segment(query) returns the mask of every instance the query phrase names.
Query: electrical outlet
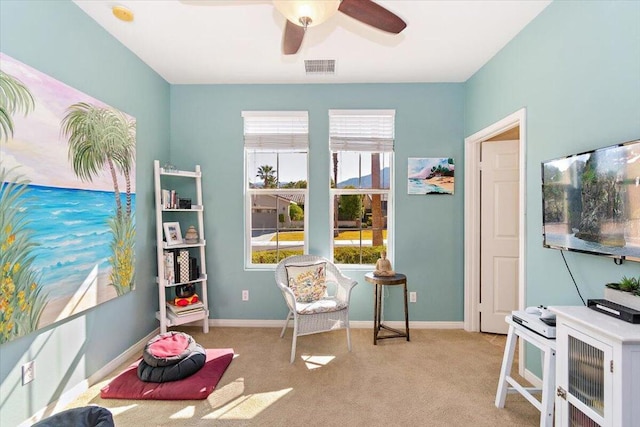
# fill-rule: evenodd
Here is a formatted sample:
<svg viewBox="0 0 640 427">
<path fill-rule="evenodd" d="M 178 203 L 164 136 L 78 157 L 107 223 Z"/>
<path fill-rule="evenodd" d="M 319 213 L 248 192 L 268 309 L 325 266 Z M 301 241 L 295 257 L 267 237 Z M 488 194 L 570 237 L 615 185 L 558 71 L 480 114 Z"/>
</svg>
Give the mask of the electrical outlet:
<svg viewBox="0 0 640 427">
<path fill-rule="evenodd" d="M 247 290 L 243 290 L 242 293 L 242 301 L 248 301 L 249 299 L 249 291 Z"/>
<path fill-rule="evenodd" d="M 417 292 L 410 292 L 409 295 L 410 302 L 414 303 L 417 302 Z"/>
<path fill-rule="evenodd" d="M 25 385 L 31 382 L 35 379 L 35 361 L 31 361 L 22 365 L 22 385 Z"/>
</svg>

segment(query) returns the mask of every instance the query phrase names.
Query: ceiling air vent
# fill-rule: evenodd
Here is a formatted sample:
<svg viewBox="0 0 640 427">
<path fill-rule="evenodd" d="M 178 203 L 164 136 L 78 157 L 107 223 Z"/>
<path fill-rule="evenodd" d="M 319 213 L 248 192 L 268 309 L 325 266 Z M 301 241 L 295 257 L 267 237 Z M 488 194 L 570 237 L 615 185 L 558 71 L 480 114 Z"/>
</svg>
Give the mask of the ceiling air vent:
<svg viewBox="0 0 640 427">
<path fill-rule="evenodd" d="M 305 70 L 307 75 L 326 74 L 335 74 L 335 60 L 305 60 Z"/>
</svg>

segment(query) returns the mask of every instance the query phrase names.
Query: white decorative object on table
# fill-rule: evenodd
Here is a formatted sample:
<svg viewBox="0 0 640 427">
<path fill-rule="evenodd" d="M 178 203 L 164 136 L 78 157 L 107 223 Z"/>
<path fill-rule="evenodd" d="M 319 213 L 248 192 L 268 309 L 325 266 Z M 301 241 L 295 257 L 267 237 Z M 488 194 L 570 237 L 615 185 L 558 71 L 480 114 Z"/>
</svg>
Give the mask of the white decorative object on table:
<svg viewBox="0 0 640 427">
<path fill-rule="evenodd" d="M 375 276 L 394 276 L 395 274 L 392 268 L 391 262 L 386 257 L 387 253 L 384 249 L 381 253 L 381 257 L 377 260 L 376 264 L 375 271 L 373 272 Z"/>
</svg>

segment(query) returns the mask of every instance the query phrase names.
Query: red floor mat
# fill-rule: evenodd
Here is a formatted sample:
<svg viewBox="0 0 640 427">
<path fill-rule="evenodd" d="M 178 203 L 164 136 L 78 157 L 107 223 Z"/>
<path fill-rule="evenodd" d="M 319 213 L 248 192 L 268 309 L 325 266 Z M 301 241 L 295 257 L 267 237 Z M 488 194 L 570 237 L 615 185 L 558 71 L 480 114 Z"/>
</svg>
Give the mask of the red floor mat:
<svg viewBox="0 0 640 427">
<path fill-rule="evenodd" d="M 207 358 L 204 366 L 196 373 L 181 380 L 162 383 L 151 383 L 141 381 L 137 375 L 137 368 L 139 361 L 135 362 L 116 377 L 107 385 L 101 389 L 101 397 L 105 399 L 165 400 L 201 400 L 206 398 L 214 389 L 232 360 L 234 353 L 233 349 L 206 349 Z"/>
</svg>

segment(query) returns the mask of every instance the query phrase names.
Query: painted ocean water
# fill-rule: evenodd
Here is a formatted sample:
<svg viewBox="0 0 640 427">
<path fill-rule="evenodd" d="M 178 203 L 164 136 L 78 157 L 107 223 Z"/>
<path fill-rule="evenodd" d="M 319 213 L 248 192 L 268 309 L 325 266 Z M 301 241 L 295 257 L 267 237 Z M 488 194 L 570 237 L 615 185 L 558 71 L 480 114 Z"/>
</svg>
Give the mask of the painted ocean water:
<svg viewBox="0 0 640 427">
<path fill-rule="evenodd" d="M 82 190 L 28 185 L 29 191 L 22 197 L 28 222 L 28 227 L 32 232 L 31 240 L 39 245 L 33 249 L 34 262 L 33 266 L 41 275 L 40 283 L 50 299 L 71 294 L 80 285 L 96 266 L 102 274 L 110 269 L 109 258 L 111 254 L 110 246 L 112 237 L 107 220 L 113 216 L 115 211 L 115 197 L 113 192 Z M 132 197 L 132 211 L 135 211 L 135 193 Z M 125 195 L 121 193 L 123 208 L 126 202 Z"/>
<path fill-rule="evenodd" d="M 408 194 L 424 194 L 435 193 L 448 194 L 449 192 L 445 189 L 436 185 L 429 184 L 423 179 L 419 179 L 410 178 L 408 181 Z"/>
</svg>

